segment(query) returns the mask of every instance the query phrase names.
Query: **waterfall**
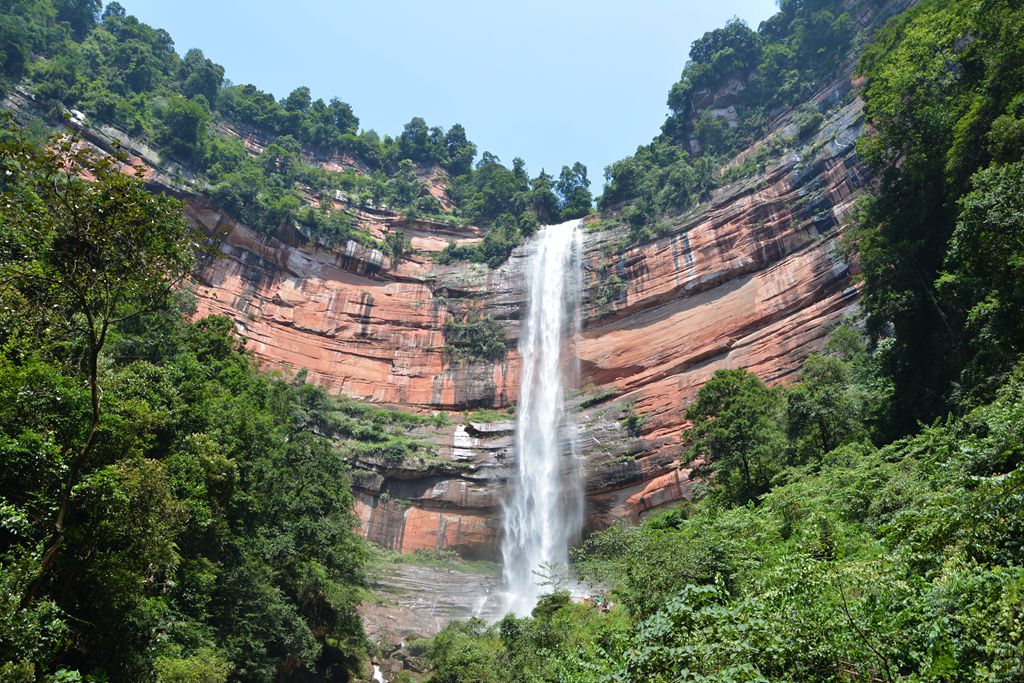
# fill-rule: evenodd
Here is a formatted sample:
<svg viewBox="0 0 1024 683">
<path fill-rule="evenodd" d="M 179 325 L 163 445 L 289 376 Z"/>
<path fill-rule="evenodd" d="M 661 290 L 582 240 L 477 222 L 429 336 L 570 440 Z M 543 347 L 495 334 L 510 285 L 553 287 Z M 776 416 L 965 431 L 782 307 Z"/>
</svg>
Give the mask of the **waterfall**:
<svg viewBox="0 0 1024 683">
<path fill-rule="evenodd" d="M 541 228 L 533 246 L 526 275 L 527 301 L 518 347 L 522 363 L 515 433 L 516 475 L 512 478 L 511 497 L 505 502 L 502 550 L 504 589 L 504 611 L 527 616 L 544 588 L 535 572 L 554 565 L 567 566 L 569 545 L 579 533 L 582 520 L 582 485 L 576 461 L 572 426 L 563 409 L 565 384 L 575 372 L 575 354 L 567 352 L 567 333 L 577 329 L 581 262 L 579 220 Z"/>
</svg>

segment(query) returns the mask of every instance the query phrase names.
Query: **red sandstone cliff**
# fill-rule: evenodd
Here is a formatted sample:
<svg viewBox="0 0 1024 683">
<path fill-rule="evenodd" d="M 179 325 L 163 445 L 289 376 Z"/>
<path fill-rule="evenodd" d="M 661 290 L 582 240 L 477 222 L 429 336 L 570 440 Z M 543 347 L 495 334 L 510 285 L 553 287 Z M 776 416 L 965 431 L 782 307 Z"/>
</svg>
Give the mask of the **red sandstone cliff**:
<svg viewBox="0 0 1024 683">
<path fill-rule="evenodd" d="M 770 383 L 787 381 L 808 354 L 820 348 L 833 326 L 856 304 L 857 292 L 837 244 L 864 173 L 856 162 L 854 144 L 861 126 L 861 102 L 856 100 L 835 112 L 818 137 L 802 153 L 789 154 L 756 177 L 721 188 L 709 202 L 674 220 L 668 234 L 626 252 L 609 264 L 600 249 L 616 235 L 601 231 L 588 237 L 588 262 L 592 283 L 600 272 L 614 271 L 627 284 L 624 293 L 608 303 L 590 300 L 583 332 L 577 344 L 585 384 L 592 384 L 593 405 L 580 411 L 584 424 L 608 424 L 622 417 L 624 404 L 646 417 L 639 443 L 623 444 L 624 435 L 613 436 L 610 450 L 592 428 L 583 429 L 584 449 L 591 454 L 588 481 L 591 525 L 603 525 L 613 518 L 638 519 L 644 512 L 688 495 L 691 483 L 676 464 L 684 428 L 683 412 L 701 386 L 717 369 L 744 367 Z"/>
<path fill-rule="evenodd" d="M 835 247 L 862 176 L 852 147 L 862 125 L 859 100 L 835 110 L 816 140 L 776 161 L 763 173 L 720 189 L 710 202 L 674 219 L 667 234 L 619 254 L 615 247 L 622 229 L 587 230 L 585 241 L 587 280 L 584 327 L 575 344 L 582 367 L 579 430 L 586 461 L 590 527 L 603 526 L 616 517 L 637 520 L 644 512 L 688 495 L 691 482 L 677 464 L 685 406 L 716 368 L 747 367 L 771 382 L 786 381 L 807 354 L 819 348 L 834 323 L 857 302 L 850 271 Z M 309 369 L 309 379 L 341 394 L 418 410 L 460 410 L 482 405 L 504 407 L 516 401 L 518 364 L 515 352 L 498 364 L 450 365 L 442 352 L 444 320 L 473 306 L 504 322 L 510 348 L 514 350 L 522 301 L 524 247 L 496 271 L 469 264 L 439 266 L 425 253 L 451 238 L 472 239 L 472 233 L 421 225 L 421 251 L 395 265 L 379 253 L 353 245 L 335 252 L 279 236 L 264 238 L 211 208 L 191 203 L 192 219 L 224 234 L 223 257 L 203 270 L 197 288 L 200 312 L 233 316 L 256 356 L 268 365 Z M 393 468 L 374 462 L 358 463 L 356 508 L 365 536 L 403 552 L 423 548 L 454 548 L 470 556 L 495 556 L 500 532 L 499 503 L 513 457 L 509 424 L 451 426 L 430 435 L 445 466 Z M 628 435 L 620 423 L 628 403 L 647 418 L 640 438 Z M 599 297 L 602 274 L 614 271 L 626 286 L 611 302 Z"/>
<path fill-rule="evenodd" d="M 673 219 L 665 234 L 622 252 L 622 228 L 586 229 L 584 325 L 575 345 L 581 364 L 577 429 L 585 460 L 589 527 L 600 527 L 617 518 L 638 519 L 645 512 L 689 495 L 691 482 L 678 464 L 685 408 L 703 382 L 718 368 L 746 367 L 770 382 L 786 381 L 808 353 L 820 348 L 831 326 L 856 304 L 857 292 L 836 245 L 863 174 L 853 148 L 862 124 L 860 101 L 849 97 L 848 77 L 817 94 L 821 101 L 849 103 L 835 108 L 815 140 L 774 160 L 763 173 L 720 188 L 709 202 Z M 519 365 L 515 347 L 522 304 L 526 248 L 522 247 L 498 270 L 475 264 L 440 265 L 430 257 L 449 242 L 479 239 L 479 230 L 403 220 L 384 211 L 360 211 L 358 221 L 375 234 L 400 227 L 412 241 L 413 252 L 396 264 L 381 252 L 351 242 L 336 250 L 320 247 L 286 226 L 267 237 L 218 210 L 199 191 L 171 181 L 154 153 L 110 128 L 84 130 L 88 142 L 107 149 L 118 139 L 144 169 L 150 186 L 183 198 L 189 218 L 219 238 L 222 257 L 205 265 L 194 282 L 199 315 L 214 313 L 233 318 L 256 358 L 268 367 L 307 371 L 308 380 L 340 394 L 417 411 L 461 411 L 480 406 L 504 408 L 516 401 Z M 501 498 L 513 461 L 510 422 L 468 424 L 456 413 L 451 426 L 423 431 L 438 453 L 433 462 L 394 465 L 368 460 L 355 463 L 356 510 L 365 536 L 394 549 L 453 548 L 468 556 L 491 557 L 497 555 Z M 510 352 L 501 362 L 450 362 L 443 351 L 445 321 L 473 310 L 502 321 Z M 621 423 L 629 407 L 646 417 L 641 435 L 629 435 Z M 783 115 L 772 135 L 792 137 L 794 127 Z M 601 279 L 613 272 L 623 285 L 609 296 Z M 708 93 L 706 106 L 716 108 L 729 93 Z M 435 190 L 443 195 L 443 179 L 435 178 Z"/>
</svg>

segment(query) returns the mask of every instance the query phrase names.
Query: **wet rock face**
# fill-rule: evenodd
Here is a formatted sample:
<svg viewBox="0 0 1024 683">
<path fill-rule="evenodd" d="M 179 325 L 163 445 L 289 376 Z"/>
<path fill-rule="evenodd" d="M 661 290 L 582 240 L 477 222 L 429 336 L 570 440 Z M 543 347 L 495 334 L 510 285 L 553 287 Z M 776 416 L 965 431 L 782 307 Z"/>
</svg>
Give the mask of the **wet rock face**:
<svg viewBox="0 0 1024 683">
<path fill-rule="evenodd" d="M 402 563 L 386 564 L 371 578 L 370 586 L 375 598 L 362 601 L 359 607 L 368 640 L 377 646 L 381 657 L 378 664 L 389 682 L 402 673 L 417 680 L 428 670 L 427 645 L 422 639 L 434 636 L 451 622 L 476 616 L 491 622 L 501 618 L 499 594 L 501 578 L 496 572 L 472 572 Z"/>
<path fill-rule="evenodd" d="M 421 435 L 433 443 L 435 455 L 417 462 L 407 460 L 397 467 L 369 460 L 358 462 L 353 482 L 356 493 L 355 511 L 362 535 L 389 549 L 405 552 L 420 550 L 455 550 L 468 559 L 496 559 L 500 556 L 501 502 L 509 475 L 513 446 L 513 421 L 457 424 L 440 429 L 424 430 Z"/>
<path fill-rule="evenodd" d="M 851 271 L 836 248 L 857 189 L 866 181 L 853 147 L 862 127 L 861 103 L 855 99 L 832 113 L 815 140 L 754 176 L 720 188 L 708 202 L 674 219 L 660 237 L 622 251 L 623 229 L 606 229 L 584 235 L 586 282 L 582 333 L 572 341 L 580 361 L 580 391 L 572 397 L 587 498 L 586 530 L 601 528 L 618 519 L 639 520 L 645 513 L 690 495 L 694 484 L 680 465 L 685 410 L 703 383 L 719 368 L 745 367 L 772 383 L 790 381 L 804 358 L 821 347 L 832 325 L 857 304 Z M 520 360 L 515 350 L 524 300 L 526 248 L 518 248 L 506 264 L 494 271 L 478 264 L 439 265 L 430 256 L 450 242 L 480 240 L 479 230 L 406 221 L 385 211 L 360 210 L 358 220 L 375 234 L 402 228 L 417 251 L 397 263 L 381 252 L 352 243 L 329 249 L 312 244 L 297 228 L 282 228 L 268 236 L 236 221 L 194 191 L 175 185 L 154 152 L 107 128 L 82 130 L 87 143 L 108 151 L 116 144 L 131 153 L 131 164 L 144 168 L 148 186 L 183 198 L 189 218 L 219 239 L 222 258 L 206 263 L 193 282 L 198 316 L 217 314 L 232 318 L 255 356 L 265 367 L 307 372 L 307 379 L 335 393 L 419 412 L 512 406 L 517 399 Z M 499 556 L 501 504 L 513 466 L 512 422 L 467 424 L 456 413 L 454 425 L 424 431 L 437 456 L 399 465 L 365 461 L 355 466 L 356 512 L 363 535 L 395 550 L 454 549 L 468 557 L 494 559 Z M 444 324 L 473 312 L 500 321 L 509 352 L 499 361 L 452 362 L 444 352 Z M 841 79 L 815 98 L 824 108 L 849 99 L 850 81 Z M 772 136 L 794 137 L 795 125 L 781 119 Z M 729 107 L 730 93 L 709 94 L 709 106 Z M 627 429 L 630 411 L 644 418 Z M 30 106 L 7 97 L 5 107 Z M 610 273 L 619 281 L 614 289 L 606 285 Z"/>
<path fill-rule="evenodd" d="M 706 204 L 675 218 L 662 236 L 622 252 L 620 229 L 585 233 L 584 326 L 574 344 L 581 370 L 576 426 L 587 495 L 586 531 L 602 528 L 619 518 L 637 522 L 645 513 L 691 495 L 693 483 L 680 465 L 685 408 L 715 369 L 745 366 L 770 383 L 790 380 L 805 356 L 821 347 L 831 326 L 856 304 L 850 269 L 836 249 L 843 222 L 864 179 L 853 148 L 862 124 L 861 105 L 856 99 L 829 118 L 816 140 L 755 176 L 720 189 Z M 381 253 L 355 245 L 329 251 L 280 233 L 267 238 L 196 200 L 188 205 L 191 219 L 223 237 L 223 257 L 204 268 L 196 284 L 200 314 L 216 313 L 234 318 L 255 356 L 268 366 L 307 370 L 309 380 L 340 394 L 415 410 L 458 410 L 512 405 L 518 394 L 519 359 L 515 351 L 524 299 L 526 249 L 517 249 L 505 265 L 493 271 L 475 264 L 438 265 L 422 252 L 394 265 Z M 359 463 L 355 479 L 357 515 L 363 535 L 394 550 L 453 549 L 470 558 L 498 559 L 501 505 L 513 463 L 510 422 L 498 423 L 453 425 L 430 433 L 438 456 L 424 463 Z M 501 322 L 510 352 L 499 362 L 450 363 L 443 352 L 445 320 L 476 310 Z M 457 237 L 449 227 L 435 245 L 428 224 L 407 227 L 426 250 Z M 820 95 L 824 102 L 840 101 L 850 87 L 842 83 Z M 629 407 L 645 420 L 635 434 L 623 426 Z M 622 284 L 609 297 L 602 278 L 613 272 Z M 793 135 L 784 121 L 776 134 Z"/>
</svg>

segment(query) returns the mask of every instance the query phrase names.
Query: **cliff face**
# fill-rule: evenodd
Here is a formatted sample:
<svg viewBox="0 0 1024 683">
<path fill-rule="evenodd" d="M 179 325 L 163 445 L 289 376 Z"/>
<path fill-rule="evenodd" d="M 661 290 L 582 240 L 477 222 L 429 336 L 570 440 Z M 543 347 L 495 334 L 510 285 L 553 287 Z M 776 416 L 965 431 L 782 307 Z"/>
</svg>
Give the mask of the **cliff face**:
<svg viewBox="0 0 1024 683">
<path fill-rule="evenodd" d="M 308 371 L 308 380 L 338 394 L 414 409 L 453 409 L 476 406 L 504 406 L 517 395 L 518 364 L 514 353 L 498 364 L 450 363 L 445 360 L 443 327 L 448 318 L 463 316 L 471 306 L 482 305 L 486 315 L 513 317 L 516 310 L 505 311 L 499 294 L 508 287 L 499 274 L 478 266 L 438 266 L 422 255 L 395 263 L 379 251 L 350 242 L 341 249 L 325 249 L 304 242 L 299 235 L 262 236 L 213 208 L 189 203 L 188 215 L 212 233 L 222 234 L 221 258 L 211 262 L 198 274 L 196 291 L 199 315 L 216 314 L 234 317 L 254 354 L 270 366 Z M 421 225 L 402 227 L 420 249 L 440 251 L 446 238 L 473 238 L 476 229 L 458 230 Z"/>
<path fill-rule="evenodd" d="M 306 372 L 308 380 L 335 393 L 415 411 L 451 411 L 452 425 L 420 430 L 438 453 L 430 462 L 394 464 L 369 459 L 355 463 L 356 510 L 363 534 L 381 545 L 404 551 L 450 548 L 470 557 L 497 557 L 500 529 L 500 503 L 513 465 L 512 421 L 469 422 L 464 412 L 477 407 L 507 408 L 518 396 L 519 359 L 515 351 L 524 296 L 526 245 L 498 269 L 463 263 L 440 265 L 432 256 L 450 242 L 479 240 L 479 230 L 404 220 L 386 212 L 358 212 L 355 219 L 377 235 L 400 228 L 412 242 L 412 253 L 399 261 L 353 242 L 332 250 L 311 243 L 293 228 L 283 227 L 270 237 L 243 225 L 163 173 L 152 152 L 110 129 L 83 129 L 87 142 L 109 150 L 117 139 L 154 188 L 181 196 L 191 220 L 219 238 L 222 258 L 208 262 L 194 281 L 198 315 L 217 314 L 233 318 L 256 358 L 267 367 Z M 815 98 L 824 105 L 836 104 L 817 137 L 752 176 L 719 189 L 709 201 L 674 219 L 660 237 L 623 251 L 623 229 L 601 221 L 585 226 L 583 328 L 574 344 L 581 365 L 580 389 L 573 395 L 587 491 L 587 528 L 601 528 L 615 519 L 637 520 L 646 512 L 689 495 L 692 483 L 678 463 L 686 407 L 705 380 L 718 368 L 746 367 L 770 382 L 787 382 L 806 355 L 821 347 L 831 326 L 856 304 L 857 292 L 836 246 L 856 190 L 864 181 L 853 150 L 862 125 L 860 101 L 849 97 L 850 83 L 845 77 Z M 509 352 L 501 361 L 452 361 L 444 350 L 444 322 L 482 314 L 501 322 Z M 797 128 L 783 116 L 771 136 L 794 138 Z M 642 428 L 629 432 L 623 420 L 632 411 L 644 417 Z M 718 109 L 725 92 L 708 94 L 706 106 Z"/>
<path fill-rule="evenodd" d="M 857 99 L 834 115 L 803 155 L 791 153 L 755 177 L 720 189 L 711 201 L 676 219 L 665 236 L 630 250 L 610 265 L 601 252 L 616 235 L 599 231 L 587 239 L 592 292 L 602 289 L 596 273 L 613 271 L 624 284 L 617 296 L 588 301 L 586 323 L 576 348 L 583 368 L 583 383 L 594 385 L 582 411 L 584 445 L 592 469 L 588 481 L 591 525 L 602 525 L 614 518 L 638 519 L 644 512 L 689 495 L 691 481 L 676 463 L 686 425 L 683 414 L 702 384 L 718 369 L 742 367 L 753 371 L 769 384 L 790 380 L 804 358 L 821 347 L 833 326 L 856 304 L 857 290 L 838 246 L 845 217 L 864 178 L 853 148 L 861 126 L 861 104 Z M 624 447 L 620 439 L 607 448 L 593 426 L 623 418 L 625 405 L 646 418 L 639 439 Z"/>
<path fill-rule="evenodd" d="M 675 219 L 664 236 L 620 253 L 621 229 L 585 229 L 586 288 L 582 334 L 574 342 L 581 366 L 577 429 L 585 458 L 589 528 L 599 528 L 618 518 L 637 520 L 645 512 L 687 496 L 692 484 L 678 464 L 685 409 L 703 382 L 718 368 L 746 367 L 770 382 L 786 382 L 806 355 L 820 348 L 833 324 L 857 303 L 850 270 L 837 251 L 843 220 L 863 179 L 853 151 L 862 121 L 859 100 L 834 112 L 815 140 L 771 165 L 762 173 L 720 189 L 710 201 Z M 215 313 L 234 317 L 255 355 L 269 366 L 308 370 L 308 379 L 338 393 L 415 410 L 461 411 L 480 406 L 503 408 L 515 402 L 518 390 L 517 323 L 523 304 L 525 246 L 496 271 L 469 264 L 438 265 L 428 256 L 451 239 L 475 239 L 475 232 L 427 225 L 403 226 L 421 252 L 396 264 L 379 252 L 352 245 L 342 250 L 325 250 L 281 234 L 264 238 L 213 209 L 193 202 L 189 215 L 212 232 L 224 232 L 223 257 L 203 269 L 196 287 L 200 314 Z M 511 422 L 467 423 L 457 413 L 451 426 L 429 431 L 441 464 L 395 467 L 372 461 L 359 463 L 356 475 L 357 512 L 365 536 L 393 549 L 451 548 L 471 557 L 497 556 L 501 498 L 512 464 Z M 510 352 L 500 363 L 449 363 L 443 351 L 445 321 L 474 309 L 503 322 Z M 629 408 L 646 418 L 639 434 L 629 434 L 622 422 Z M 612 273 L 623 283 L 609 296 L 606 280 Z M 843 98 L 846 85 L 821 96 Z"/>
</svg>

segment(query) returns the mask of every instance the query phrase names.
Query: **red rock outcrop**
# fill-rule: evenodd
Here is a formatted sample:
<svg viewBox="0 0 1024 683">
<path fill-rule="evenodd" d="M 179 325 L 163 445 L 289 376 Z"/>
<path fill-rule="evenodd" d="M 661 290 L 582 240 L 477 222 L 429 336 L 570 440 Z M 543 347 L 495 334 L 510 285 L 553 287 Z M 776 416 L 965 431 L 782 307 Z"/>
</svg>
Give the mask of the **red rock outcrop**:
<svg viewBox="0 0 1024 683">
<path fill-rule="evenodd" d="M 609 397 L 580 412 L 585 425 L 610 424 L 622 416 L 625 404 L 645 417 L 643 432 L 631 448 L 637 457 L 624 465 L 621 445 L 603 456 L 601 444 L 587 448 L 594 471 L 589 478 L 590 525 L 600 526 L 615 518 L 639 519 L 644 513 L 689 494 L 691 483 L 677 461 L 685 428 L 684 411 L 702 385 L 717 369 L 743 367 L 770 383 L 789 381 L 805 357 L 822 346 L 832 327 L 857 304 L 857 291 L 837 245 L 846 218 L 864 178 L 853 147 L 862 125 L 861 101 L 855 100 L 835 113 L 804 156 L 788 155 L 758 177 L 721 188 L 710 201 L 675 220 L 664 235 L 630 250 L 611 262 L 603 255 L 615 233 L 597 233 L 587 238 L 590 293 L 584 329 L 575 346 L 582 365 L 582 383 L 592 385 L 592 395 Z M 601 292 L 600 273 L 614 272 L 626 287 L 609 301 L 594 295 Z M 604 473 L 628 465 L 630 470 L 611 477 Z"/>
<path fill-rule="evenodd" d="M 214 234 L 222 235 L 221 258 L 212 261 L 199 272 L 195 289 L 199 315 L 216 314 L 234 318 L 253 353 L 268 366 L 308 371 L 308 380 L 331 391 L 360 399 L 416 409 L 456 409 L 474 405 L 503 406 L 517 394 L 518 364 L 514 353 L 502 362 L 491 365 L 448 363 L 444 351 L 444 323 L 465 308 L 457 299 L 453 304 L 444 293 L 455 287 L 467 287 L 466 282 L 448 279 L 458 269 L 438 266 L 420 256 L 394 264 L 380 252 L 349 241 L 344 249 L 325 249 L 313 244 L 288 244 L 282 236 L 263 236 L 216 210 L 195 202 L 188 205 L 188 216 Z M 468 301 L 476 297 L 477 289 L 461 293 Z M 484 278 L 472 288 L 484 289 L 488 281 Z"/>
<path fill-rule="evenodd" d="M 862 176 L 853 148 L 862 123 L 859 100 L 835 109 L 815 141 L 779 159 L 764 172 L 719 189 L 709 202 L 673 219 L 663 235 L 622 252 L 623 229 L 587 230 L 584 242 L 587 286 L 582 333 L 575 341 L 584 389 L 576 396 L 578 440 L 584 455 L 589 528 L 599 528 L 616 519 L 638 520 L 644 513 L 690 495 L 693 483 L 679 464 L 685 409 L 703 382 L 718 368 L 746 367 L 770 382 L 786 382 L 808 354 L 820 348 L 831 326 L 856 305 L 857 293 L 836 245 Z M 356 219 L 375 236 L 399 229 L 412 241 L 413 253 L 400 261 L 353 242 L 332 250 L 310 242 L 295 228 L 281 227 L 271 237 L 245 226 L 211 205 L 199 191 L 173 183 L 154 152 L 111 129 L 83 129 L 90 143 L 107 149 L 117 140 L 145 170 L 148 184 L 184 199 L 190 219 L 220 239 L 222 258 L 208 262 L 195 279 L 198 315 L 217 314 L 233 318 L 255 357 L 267 367 L 306 371 L 308 380 L 339 394 L 420 412 L 510 406 L 518 394 L 519 361 L 515 348 L 523 297 L 525 248 L 518 248 L 506 264 L 494 270 L 475 264 L 440 265 L 430 256 L 451 241 L 479 240 L 479 230 L 408 221 L 390 212 L 360 208 Z M 438 456 L 429 463 L 358 462 L 355 466 L 356 511 L 365 537 L 400 551 L 453 548 L 470 557 L 496 557 L 500 531 L 500 503 L 513 461 L 509 423 L 457 425 L 428 430 Z M 501 321 L 510 353 L 499 362 L 451 362 L 444 352 L 444 324 L 474 311 Z M 622 420 L 630 409 L 646 417 L 639 435 L 627 433 Z M 846 81 L 818 96 L 823 101 L 840 101 L 851 86 Z M 783 118 L 773 135 L 793 136 L 793 126 Z M 611 272 L 621 284 L 612 290 L 602 278 Z M 258 148 L 262 141 L 250 135 L 246 143 Z M 444 179 L 430 179 L 436 193 Z"/>
</svg>

